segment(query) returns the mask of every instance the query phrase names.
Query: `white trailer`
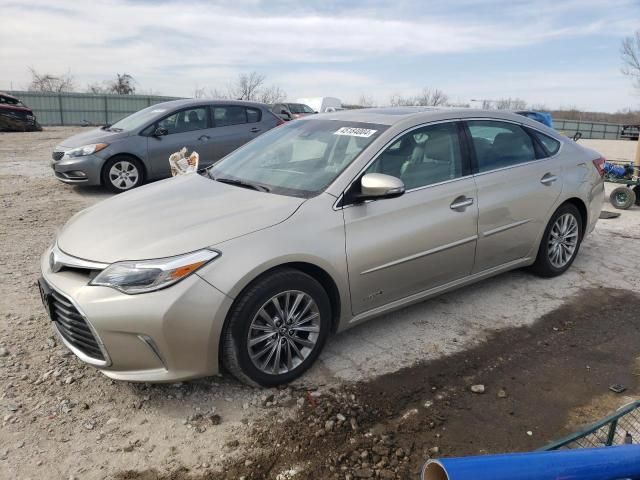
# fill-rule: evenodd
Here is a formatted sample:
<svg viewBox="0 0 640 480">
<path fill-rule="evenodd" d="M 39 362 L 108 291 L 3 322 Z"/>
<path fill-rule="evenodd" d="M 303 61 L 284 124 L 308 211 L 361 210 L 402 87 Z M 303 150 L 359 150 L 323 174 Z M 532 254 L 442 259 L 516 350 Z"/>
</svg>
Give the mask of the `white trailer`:
<svg viewBox="0 0 640 480">
<path fill-rule="evenodd" d="M 300 98 L 296 100 L 296 103 L 300 103 L 305 104 L 312 108 L 315 112 L 321 113 L 334 111 L 342 109 L 342 105 L 340 99 L 333 97 L 310 97 L 306 98 Z"/>
</svg>

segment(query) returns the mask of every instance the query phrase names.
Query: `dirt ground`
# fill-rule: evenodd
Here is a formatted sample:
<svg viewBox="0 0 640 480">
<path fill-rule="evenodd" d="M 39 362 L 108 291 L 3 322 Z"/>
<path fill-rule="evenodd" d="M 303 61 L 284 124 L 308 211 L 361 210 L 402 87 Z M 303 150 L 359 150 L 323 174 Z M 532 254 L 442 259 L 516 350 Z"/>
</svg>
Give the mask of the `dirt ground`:
<svg viewBox="0 0 640 480">
<path fill-rule="evenodd" d="M 636 316 L 640 306 L 640 208 L 634 207 L 619 218 L 599 221 L 596 231 L 586 239 L 572 269 L 560 278 L 545 281 L 518 270 L 377 319 L 331 339 L 317 365 L 298 382 L 285 389 L 254 390 L 223 376 L 170 385 L 115 383 L 75 359 L 53 336 L 35 286 L 40 255 L 66 220 L 79 210 L 109 196 L 100 189 L 71 187 L 54 180 L 48 162 L 53 146 L 79 129 L 51 128 L 39 133 L 0 134 L 0 294 L 0 478 L 163 478 L 266 479 L 311 478 L 413 478 L 426 457 L 534 449 L 579 428 L 638 395 L 637 359 L 640 329 Z M 607 391 L 610 384 L 623 383 L 628 390 L 620 396 Z M 485 384 L 485 394 L 470 393 L 470 385 Z"/>
</svg>

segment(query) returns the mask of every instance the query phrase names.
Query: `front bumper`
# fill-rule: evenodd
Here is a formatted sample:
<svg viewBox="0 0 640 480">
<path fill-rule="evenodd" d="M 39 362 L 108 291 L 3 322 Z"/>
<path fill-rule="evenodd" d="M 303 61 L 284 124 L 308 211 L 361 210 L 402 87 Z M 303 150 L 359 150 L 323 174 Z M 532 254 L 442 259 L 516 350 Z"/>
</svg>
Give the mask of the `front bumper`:
<svg viewBox="0 0 640 480">
<path fill-rule="evenodd" d="M 105 160 L 97 155 L 87 155 L 87 156 L 67 158 L 66 156 L 59 160 L 51 160 L 50 164 L 57 179 L 65 183 L 72 184 L 97 185 L 101 185 L 101 170 Z"/>
<path fill-rule="evenodd" d="M 223 323 L 232 300 L 195 274 L 174 285 L 159 291 L 136 295 L 127 295 L 110 288 L 88 285 L 89 276 L 69 269 L 53 273 L 49 265 L 49 249 L 41 258 L 42 277 L 52 290 L 72 302 L 94 333 L 104 353 L 104 360 L 97 360 L 83 354 L 61 335 L 63 342 L 82 360 L 94 366 L 111 378 L 120 380 L 154 382 L 169 382 L 211 375 L 218 373 L 218 346 Z M 57 323 L 52 321 L 54 330 L 59 334 Z"/>
</svg>

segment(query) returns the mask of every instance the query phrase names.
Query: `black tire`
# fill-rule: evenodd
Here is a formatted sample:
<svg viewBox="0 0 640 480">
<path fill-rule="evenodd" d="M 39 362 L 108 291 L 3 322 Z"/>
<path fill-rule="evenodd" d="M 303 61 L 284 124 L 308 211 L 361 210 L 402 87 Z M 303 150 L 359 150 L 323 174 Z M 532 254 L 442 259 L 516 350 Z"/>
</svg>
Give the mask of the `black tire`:
<svg viewBox="0 0 640 480">
<path fill-rule="evenodd" d="M 274 271 L 258 279 L 247 287 L 238 297 L 231 310 L 221 338 L 221 359 L 224 367 L 240 381 L 253 386 L 272 387 L 290 382 L 304 373 L 314 362 L 323 348 L 329 333 L 331 324 L 331 307 L 328 295 L 320 283 L 310 276 L 298 270 L 287 268 Z M 319 332 L 314 346 L 306 358 L 294 368 L 284 373 L 278 374 L 266 373 L 256 366 L 250 358 L 249 347 L 249 336 L 251 323 L 260 309 L 278 294 L 291 290 L 295 290 L 309 295 L 318 307 L 319 319 Z"/>
<path fill-rule="evenodd" d="M 636 196 L 635 192 L 631 189 L 627 187 L 622 186 L 614 189 L 611 193 L 609 198 L 612 205 L 616 208 L 625 210 L 631 207 L 636 201 Z"/>
<path fill-rule="evenodd" d="M 583 221 L 582 216 L 576 206 L 569 203 L 567 203 L 560 206 L 552 216 L 544 232 L 539 248 L 535 263 L 531 267 L 531 271 L 536 275 L 547 278 L 554 277 L 563 274 L 572 264 L 578 254 L 582 239 L 583 233 Z M 560 267 L 555 266 L 550 259 L 550 254 L 549 245 L 551 237 L 551 230 L 558 219 L 565 214 L 569 214 L 573 216 L 577 222 L 577 237 L 575 249 L 572 255 L 566 263 Z"/>
<path fill-rule="evenodd" d="M 130 190 L 144 184 L 144 169 L 142 163 L 137 159 L 128 155 L 117 155 L 106 161 L 103 167 L 101 176 L 103 185 L 112 192 L 119 193 Z M 129 172 L 135 172 L 135 177 L 131 176 L 126 179 L 122 179 L 114 178 L 110 173 L 116 164 L 127 165 L 131 165 L 136 170 L 132 170 Z"/>
</svg>

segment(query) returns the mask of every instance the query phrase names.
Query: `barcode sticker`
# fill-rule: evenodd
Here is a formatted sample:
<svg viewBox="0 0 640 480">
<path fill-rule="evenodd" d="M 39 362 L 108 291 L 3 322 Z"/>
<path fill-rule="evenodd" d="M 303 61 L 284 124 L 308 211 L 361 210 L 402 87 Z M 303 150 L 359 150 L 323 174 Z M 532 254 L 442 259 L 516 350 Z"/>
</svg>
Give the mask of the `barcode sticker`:
<svg viewBox="0 0 640 480">
<path fill-rule="evenodd" d="M 371 129 L 360 128 L 352 127 L 343 127 L 333 133 L 336 135 L 353 136 L 358 137 L 362 137 L 366 138 L 370 137 L 377 132 L 377 130 Z"/>
</svg>

